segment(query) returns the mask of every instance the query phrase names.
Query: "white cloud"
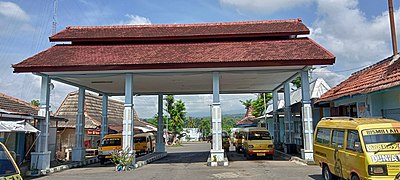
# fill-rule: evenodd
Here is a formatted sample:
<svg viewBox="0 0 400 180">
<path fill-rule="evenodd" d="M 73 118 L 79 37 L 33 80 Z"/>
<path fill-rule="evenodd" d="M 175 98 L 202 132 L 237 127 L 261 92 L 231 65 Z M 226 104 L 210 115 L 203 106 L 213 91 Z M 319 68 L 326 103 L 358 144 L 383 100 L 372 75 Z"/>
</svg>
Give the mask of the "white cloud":
<svg viewBox="0 0 400 180">
<path fill-rule="evenodd" d="M 29 15 L 16 4 L 11 2 L 0 2 L 0 14 L 8 18 L 15 19 L 13 20 L 25 21 L 29 21 L 30 19 Z"/>
<path fill-rule="evenodd" d="M 370 65 L 383 59 L 391 55 L 390 33 L 388 13 L 384 12 L 379 16 L 368 19 L 364 12 L 359 9 L 357 0 L 318 0 L 317 2 L 318 13 L 317 11 L 318 19 L 313 23 L 311 34 L 311 38 L 315 40 L 337 56 L 336 63 L 334 67 L 335 71 L 340 72 L 340 74 L 347 75 L 352 72 L 357 71 L 345 71 L 351 69 L 356 69 Z M 338 74 L 326 73 L 334 76 L 331 77 L 327 77 L 327 79 L 339 79 Z M 396 10 L 396 16 L 397 24 L 399 24 L 400 17 L 399 10 Z M 341 81 L 338 81 L 332 85 L 335 85 Z"/>
<path fill-rule="evenodd" d="M 149 18 L 144 17 L 136 15 L 126 14 L 128 15 L 124 15 L 128 18 L 128 20 L 121 22 L 118 24 L 133 25 L 140 25 L 151 24 L 151 22 Z"/>
<path fill-rule="evenodd" d="M 282 10 L 286 10 L 295 7 L 308 4 L 314 1 L 315 0 L 220 0 L 221 4 L 226 6 L 236 8 L 237 11 L 254 12 L 264 14 L 268 14 Z"/>
<path fill-rule="evenodd" d="M 0 2 L 0 37 L 4 36 L 8 36 L 17 33 L 15 32 L 27 31 L 31 31 L 34 29 L 30 23 L 30 16 L 21 8 L 16 4 L 11 2 Z"/>
<path fill-rule="evenodd" d="M 345 80 L 346 76 L 341 74 L 335 73 L 337 72 L 331 72 L 333 71 L 323 68 L 316 68 L 315 70 L 311 71 L 311 75 L 313 79 L 319 78 L 323 78 L 328 84 L 330 87 L 334 87 L 336 85 L 340 82 L 344 80 Z"/>
</svg>

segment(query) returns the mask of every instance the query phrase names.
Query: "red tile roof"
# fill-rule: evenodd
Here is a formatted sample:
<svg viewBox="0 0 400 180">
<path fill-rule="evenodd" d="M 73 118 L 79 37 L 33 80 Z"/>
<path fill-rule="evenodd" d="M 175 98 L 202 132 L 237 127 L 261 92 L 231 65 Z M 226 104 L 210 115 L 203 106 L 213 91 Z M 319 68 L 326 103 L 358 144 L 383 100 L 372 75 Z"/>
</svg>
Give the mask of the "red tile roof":
<svg viewBox="0 0 400 180">
<path fill-rule="evenodd" d="M 326 65 L 335 63 L 335 56 L 325 49 L 320 46 L 309 38 L 295 38 L 297 39 L 275 40 L 259 40 L 231 42 L 212 42 L 190 43 L 139 44 L 91 45 L 57 45 L 50 48 L 13 66 L 15 72 L 46 72 L 69 71 L 121 70 L 144 69 L 210 68 L 227 67 L 247 67 L 270 66 L 311 65 Z"/>
<path fill-rule="evenodd" d="M 14 97 L 12 97 L 2 93 L 0 93 L 0 109 L 3 110 L 4 110 L 10 113 L 16 113 L 33 115 L 37 115 L 39 110 L 39 107 L 33 106 L 33 105 L 29 103 Z"/>
<path fill-rule="evenodd" d="M 164 24 L 142 25 L 101 26 L 75 27 L 68 27 L 64 30 L 50 37 L 50 41 L 75 41 L 95 41 L 138 40 L 156 40 L 197 39 L 247 37 L 272 36 L 284 36 L 309 34 L 309 29 L 304 25 L 300 19 L 296 19 L 292 20 L 279 20 L 259 21 L 237 22 L 210 23 L 196 24 Z"/>
<path fill-rule="evenodd" d="M 321 102 L 325 102 L 334 100 L 340 98 L 352 96 L 361 94 L 365 94 L 398 86 L 400 86 L 400 59 L 391 64 L 392 57 L 390 57 L 364 69 L 354 73 L 348 78 L 335 87 L 324 93 L 316 103 Z"/>
</svg>

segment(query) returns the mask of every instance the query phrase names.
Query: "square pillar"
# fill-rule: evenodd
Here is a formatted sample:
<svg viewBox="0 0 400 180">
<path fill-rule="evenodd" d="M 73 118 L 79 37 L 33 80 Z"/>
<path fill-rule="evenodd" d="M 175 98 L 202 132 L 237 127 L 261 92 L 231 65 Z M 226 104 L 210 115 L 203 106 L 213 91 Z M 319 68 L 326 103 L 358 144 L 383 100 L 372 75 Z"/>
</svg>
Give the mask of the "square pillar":
<svg viewBox="0 0 400 180">
<path fill-rule="evenodd" d="M 278 90 L 274 90 L 272 93 L 273 103 L 273 116 L 274 132 L 274 143 L 277 144 L 280 142 L 279 127 L 279 122 L 277 110 L 278 110 Z"/>
<path fill-rule="evenodd" d="M 86 150 L 84 146 L 84 141 L 85 121 L 84 111 L 85 101 L 85 88 L 79 87 L 78 102 L 78 109 L 76 121 L 75 132 L 75 145 L 72 150 L 72 161 L 84 161 L 85 159 Z"/>
<path fill-rule="evenodd" d="M 123 138 L 122 146 L 123 150 L 128 151 L 129 151 L 131 155 L 135 157 L 134 142 L 134 124 L 133 95 L 133 74 L 126 74 L 125 77 L 125 100 L 124 104 L 123 123 L 123 130 L 122 134 Z M 135 159 L 134 157 L 133 163 L 135 163 Z"/>
<path fill-rule="evenodd" d="M 292 148 L 293 144 L 293 136 L 292 124 L 293 126 L 292 119 L 292 111 L 290 105 L 290 91 L 291 93 L 290 86 L 290 81 L 286 81 L 284 85 L 284 89 L 285 93 L 284 92 L 285 100 L 285 118 L 284 122 L 285 136 L 284 142 L 285 144 L 284 149 L 285 153 L 294 153 L 291 151 L 295 149 Z"/>
<path fill-rule="evenodd" d="M 222 121 L 221 114 L 222 116 L 220 105 L 219 84 L 220 76 L 219 72 L 213 72 L 213 94 L 212 115 L 212 148 L 210 152 L 211 154 L 211 159 L 215 159 L 216 157 L 217 162 L 221 162 L 224 161 L 224 151 L 222 148 Z"/>
<path fill-rule="evenodd" d="M 160 94 L 158 96 L 158 118 L 157 131 L 156 148 L 156 152 L 166 152 L 165 149 L 165 145 L 163 135 L 164 126 L 163 111 L 163 96 L 164 95 Z"/>
<path fill-rule="evenodd" d="M 49 129 L 50 113 L 49 109 L 50 91 L 50 78 L 47 76 L 42 76 L 41 85 L 40 105 L 40 109 L 37 115 L 45 118 L 38 120 L 38 127 L 40 131 L 39 136 L 37 140 L 36 147 L 36 152 L 31 152 L 31 159 L 30 170 L 44 170 L 50 168 L 51 151 L 48 151 L 48 143 Z"/>
<path fill-rule="evenodd" d="M 108 96 L 104 94 L 103 93 L 102 100 L 102 114 L 101 131 L 101 140 L 103 140 L 104 136 L 108 134 Z"/>
<path fill-rule="evenodd" d="M 313 161 L 313 125 L 312 110 L 310 98 L 310 86 L 309 81 L 308 70 L 304 70 L 302 72 L 301 70 L 301 75 L 302 97 L 302 120 L 303 132 L 304 150 L 302 153 L 302 158 L 308 161 Z"/>
</svg>

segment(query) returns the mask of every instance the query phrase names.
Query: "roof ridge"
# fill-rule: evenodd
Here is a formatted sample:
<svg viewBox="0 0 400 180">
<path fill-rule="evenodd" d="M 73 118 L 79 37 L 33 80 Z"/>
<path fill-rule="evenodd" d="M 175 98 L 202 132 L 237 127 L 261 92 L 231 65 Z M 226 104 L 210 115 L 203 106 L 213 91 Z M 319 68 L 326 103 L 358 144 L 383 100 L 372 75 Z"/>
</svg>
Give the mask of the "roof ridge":
<svg viewBox="0 0 400 180">
<path fill-rule="evenodd" d="M 297 19 L 277 20 L 263 20 L 243 21 L 222 22 L 217 22 L 199 23 L 195 23 L 175 24 L 152 24 L 132 25 L 118 25 L 98 26 L 67 26 L 66 29 L 87 29 L 106 28 L 118 28 L 147 27 L 192 27 L 197 26 L 195 27 L 204 26 L 211 26 L 232 25 L 241 25 L 256 24 L 271 23 L 275 23 L 296 22 L 302 22 L 302 18 L 295 18 Z"/>
<path fill-rule="evenodd" d="M 29 103 L 25 101 L 15 97 L 7 95 L 7 94 L 0 92 L 0 96 L 2 96 L 17 102 L 26 106 L 33 108 L 37 110 L 41 109 L 40 108 Z"/>
</svg>

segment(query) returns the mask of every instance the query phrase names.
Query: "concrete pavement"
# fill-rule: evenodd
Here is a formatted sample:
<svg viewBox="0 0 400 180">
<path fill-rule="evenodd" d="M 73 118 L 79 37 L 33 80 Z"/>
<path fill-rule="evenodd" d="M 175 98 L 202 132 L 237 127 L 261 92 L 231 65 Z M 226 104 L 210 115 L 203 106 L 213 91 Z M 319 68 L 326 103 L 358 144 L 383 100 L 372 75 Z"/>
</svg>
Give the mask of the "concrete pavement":
<svg viewBox="0 0 400 180">
<path fill-rule="evenodd" d="M 311 166 L 303 165 L 288 161 L 279 156 L 275 156 L 274 160 L 259 159 L 245 160 L 242 154 L 238 154 L 232 150 L 228 153 L 229 163 L 229 167 L 207 167 L 206 163 L 210 147 L 210 143 L 192 143 L 185 144 L 181 147 L 167 147 L 168 156 L 136 170 L 125 172 L 115 172 L 111 163 L 105 166 L 96 164 L 81 168 L 72 169 L 40 178 L 41 179 L 94 179 L 98 180 L 105 179 L 164 179 L 168 180 L 175 179 L 188 179 L 192 180 L 203 179 L 249 179 L 253 180 L 262 179 L 312 179 L 317 180 L 322 179 L 321 174 L 321 169 L 317 166 Z"/>
</svg>

